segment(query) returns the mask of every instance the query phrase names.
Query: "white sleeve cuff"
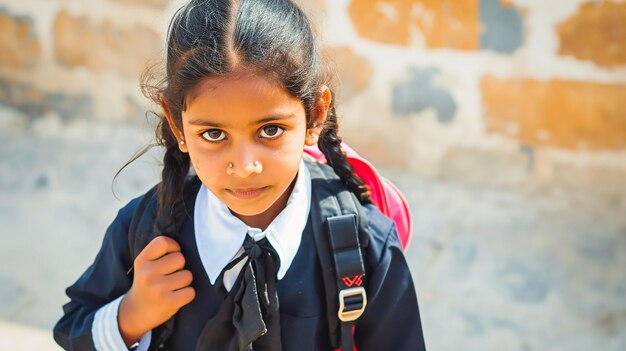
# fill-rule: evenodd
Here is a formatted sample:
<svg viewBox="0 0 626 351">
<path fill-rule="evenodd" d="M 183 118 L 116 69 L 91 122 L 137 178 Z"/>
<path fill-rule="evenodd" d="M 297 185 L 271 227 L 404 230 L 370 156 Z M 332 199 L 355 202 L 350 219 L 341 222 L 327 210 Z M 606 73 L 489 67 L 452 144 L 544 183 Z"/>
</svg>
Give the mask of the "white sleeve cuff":
<svg viewBox="0 0 626 351">
<path fill-rule="evenodd" d="M 98 310 L 95 315 L 92 327 L 92 334 L 95 347 L 97 351 L 127 351 L 128 349 L 125 344 L 120 333 L 117 316 L 120 302 L 124 296 L 124 294 L 115 300 L 105 305 Z M 146 351 L 150 345 L 151 337 L 151 331 L 149 331 L 140 338 L 136 351 Z"/>
<path fill-rule="evenodd" d="M 138 343 L 137 348 L 134 350 L 137 351 L 147 351 L 151 341 L 151 330 L 150 330 L 145 334 L 143 335 Z"/>
</svg>

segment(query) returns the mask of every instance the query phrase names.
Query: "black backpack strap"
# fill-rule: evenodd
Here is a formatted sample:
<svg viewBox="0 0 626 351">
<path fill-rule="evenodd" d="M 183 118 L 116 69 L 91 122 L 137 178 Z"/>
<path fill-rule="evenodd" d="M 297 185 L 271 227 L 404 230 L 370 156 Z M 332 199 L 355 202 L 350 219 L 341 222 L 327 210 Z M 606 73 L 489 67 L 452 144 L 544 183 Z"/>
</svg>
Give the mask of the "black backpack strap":
<svg viewBox="0 0 626 351">
<path fill-rule="evenodd" d="M 327 218 L 327 226 L 335 268 L 337 278 L 336 285 L 338 292 L 339 306 L 337 314 L 341 325 L 341 343 L 343 351 L 353 351 L 353 345 L 352 328 L 356 320 L 362 315 L 367 303 L 367 296 L 363 284 L 365 273 L 356 220 L 356 214 L 350 214 Z"/>
<path fill-rule="evenodd" d="M 134 260 L 150 241 L 162 234 L 155 231 L 154 224 L 156 217 L 156 199 L 157 185 L 146 193 L 140 201 L 134 212 L 129 228 L 128 235 L 128 240 L 131 257 L 131 266 L 128 271 L 128 275 L 132 275 Z M 201 185 L 201 182 L 197 176 L 188 176 L 185 180 L 185 184 L 183 189 L 184 209 L 190 217 L 194 207 L 195 199 Z M 151 343 L 149 349 L 154 350 L 160 349 L 174 330 L 175 324 L 175 315 L 153 330 Z"/>
<path fill-rule="evenodd" d="M 135 210 L 132 217 L 128 232 L 128 239 L 129 249 L 131 256 L 131 266 L 128 271 L 129 276 L 132 272 L 134 263 L 134 259 L 136 258 L 143 248 L 138 246 L 136 241 L 138 227 L 140 222 L 144 219 L 144 215 L 147 207 L 150 202 L 155 201 L 157 187 L 154 186 L 143 196 Z"/>
<path fill-rule="evenodd" d="M 311 160 L 304 159 L 311 174 L 312 182 L 315 189 L 313 193 L 312 210 L 320 212 L 311 214 L 323 218 L 324 226 L 313 225 L 314 235 L 324 282 L 330 338 L 333 347 L 341 346 L 344 351 L 353 351 L 352 329 L 356 320 L 363 312 L 367 303 L 366 293 L 364 287 L 365 274 L 363 250 L 368 244 L 367 227 L 367 221 L 360 204 L 355 195 L 345 188 L 338 177 L 330 167 Z"/>
</svg>

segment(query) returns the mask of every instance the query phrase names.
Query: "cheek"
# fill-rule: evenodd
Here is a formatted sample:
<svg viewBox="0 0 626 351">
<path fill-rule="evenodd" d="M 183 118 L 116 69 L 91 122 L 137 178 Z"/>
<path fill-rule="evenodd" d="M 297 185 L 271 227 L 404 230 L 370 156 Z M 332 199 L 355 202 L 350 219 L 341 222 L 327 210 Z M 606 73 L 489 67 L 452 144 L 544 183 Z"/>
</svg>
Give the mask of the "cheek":
<svg viewBox="0 0 626 351">
<path fill-rule="evenodd" d="M 285 142 L 278 148 L 274 150 L 277 154 L 283 155 L 287 157 L 297 157 L 302 154 L 304 145 L 305 137 L 305 130 L 297 130 L 290 134 Z"/>
<path fill-rule="evenodd" d="M 290 147 L 284 147 L 270 152 L 265 155 L 265 161 L 276 166 L 273 168 L 276 168 L 285 170 L 297 167 L 302 156 L 303 149 L 296 144 L 295 144 Z"/>
<path fill-rule="evenodd" d="M 203 151 L 194 149 L 190 149 L 189 153 L 191 162 L 197 174 L 200 175 L 210 174 L 211 172 L 215 172 L 216 165 L 221 164 L 219 159 L 210 153 Z"/>
<path fill-rule="evenodd" d="M 196 173 L 201 173 L 201 172 L 202 166 L 201 168 L 202 163 L 199 159 L 190 156 L 190 161 Z"/>
<path fill-rule="evenodd" d="M 204 142 L 196 140 L 193 140 L 188 143 L 189 151 L 189 156 L 194 169 L 198 172 L 204 171 L 205 172 L 210 172 L 215 166 L 221 162 L 220 157 L 220 152 L 216 152 L 215 148 L 210 147 Z"/>
</svg>

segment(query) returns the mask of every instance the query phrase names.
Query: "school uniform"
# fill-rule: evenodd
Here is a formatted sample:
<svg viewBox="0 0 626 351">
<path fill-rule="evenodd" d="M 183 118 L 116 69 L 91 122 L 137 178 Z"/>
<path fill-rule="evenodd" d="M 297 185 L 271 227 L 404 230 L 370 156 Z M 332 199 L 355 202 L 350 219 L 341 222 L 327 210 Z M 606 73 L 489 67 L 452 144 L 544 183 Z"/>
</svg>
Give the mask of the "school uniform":
<svg viewBox="0 0 626 351">
<path fill-rule="evenodd" d="M 176 350 L 220 350 L 213 337 L 220 334 L 215 321 L 222 312 L 243 274 L 245 259 L 232 267 L 227 267 L 232 259 L 241 256 L 246 236 L 269 243 L 276 260 L 276 293 L 278 297 L 279 313 L 268 322 L 268 335 L 261 336 L 253 345 L 254 350 L 265 350 L 262 340 L 276 337 L 272 344 L 280 344 L 281 350 L 332 350 L 326 313 L 325 292 L 314 236 L 322 225 L 317 204 L 311 202 L 311 194 L 320 183 L 313 182 L 306 166 L 302 161 L 295 185 L 286 207 L 265 231 L 249 227 L 235 217 L 209 190 L 202 185 L 196 196 L 194 209 L 176 237 L 186 261 L 185 269 L 191 270 L 196 297 L 175 315 L 175 330 L 164 343 L 157 343 L 151 332 L 144 335 L 138 345 L 139 350 L 153 349 Z M 356 324 L 354 338 L 358 350 L 425 350 L 423 336 L 413 283 L 392 221 L 383 215 L 372 205 L 366 205 L 363 210 L 368 220 L 369 243 L 365 251 L 367 304 L 365 311 Z M 122 297 L 131 288 L 132 280 L 127 274 L 128 267 L 132 266 L 127 234 L 133 214 L 141 198 L 136 198 L 120 210 L 116 218 L 106 232 L 102 246 L 94 262 L 67 292 L 71 301 L 64 306 L 64 315 L 54 328 L 54 339 L 64 348 L 70 350 L 116 350 L 125 348 L 117 327 L 117 308 Z M 279 330 L 279 334 L 272 336 L 272 330 Z"/>
</svg>

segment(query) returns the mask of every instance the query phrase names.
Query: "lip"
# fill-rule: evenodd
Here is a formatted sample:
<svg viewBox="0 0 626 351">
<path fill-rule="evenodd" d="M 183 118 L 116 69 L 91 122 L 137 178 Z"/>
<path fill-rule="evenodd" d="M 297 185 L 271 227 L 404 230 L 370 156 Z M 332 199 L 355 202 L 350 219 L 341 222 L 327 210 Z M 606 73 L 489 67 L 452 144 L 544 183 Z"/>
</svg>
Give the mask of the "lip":
<svg viewBox="0 0 626 351">
<path fill-rule="evenodd" d="M 252 199 L 257 197 L 261 195 L 268 187 L 266 186 L 267 187 L 254 188 L 250 188 L 230 189 L 226 189 L 226 191 L 235 197 L 241 199 Z"/>
</svg>

